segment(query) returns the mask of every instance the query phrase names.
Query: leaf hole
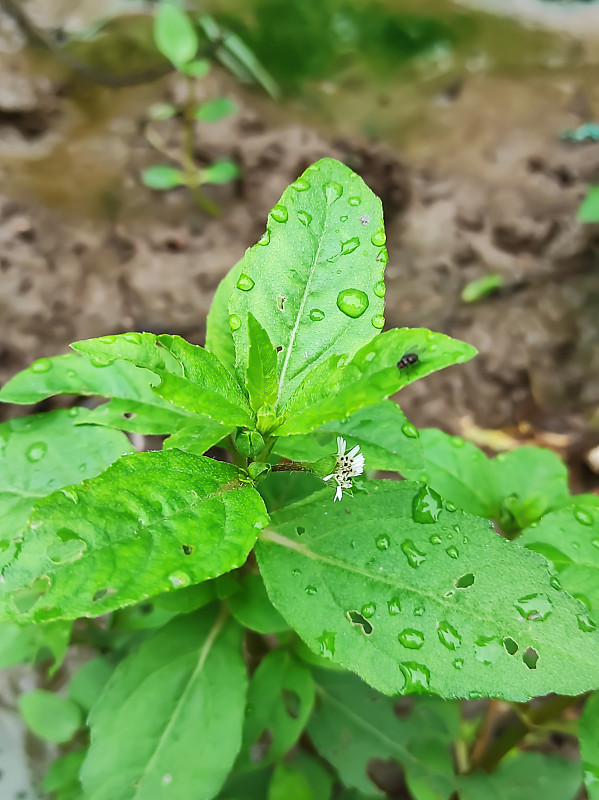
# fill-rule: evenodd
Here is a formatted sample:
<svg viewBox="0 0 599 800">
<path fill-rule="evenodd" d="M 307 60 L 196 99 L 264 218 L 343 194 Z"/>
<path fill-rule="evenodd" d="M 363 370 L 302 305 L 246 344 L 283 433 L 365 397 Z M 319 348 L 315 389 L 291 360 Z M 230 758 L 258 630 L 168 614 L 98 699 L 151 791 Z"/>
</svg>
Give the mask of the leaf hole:
<svg viewBox="0 0 599 800">
<path fill-rule="evenodd" d="M 132 419 L 136 417 L 138 415 L 134 412 L 123 412 L 121 416 L 122 416 L 123 419 Z"/>
<path fill-rule="evenodd" d="M 467 588 L 473 585 L 475 581 L 475 577 L 473 573 L 466 573 L 458 578 L 454 583 L 457 588 Z"/>
<path fill-rule="evenodd" d="M 532 647 L 528 647 L 523 654 L 522 659 L 527 668 L 531 669 L 536 669 L 539 656 L 538 652 Z"/>
<path fill-rule="evenodd" d="M 347 616 L 352 625 L 360 626 L 362 630 L 365 635 L 370 635 L 373 630 L 373 626 L 363 615 L 356 611 L 348 611 Z"/>
<path fill-rule="evenodd" d="M 298 719 L 301 708 L 301 701 L 299 695 L 293 690 L 283 688 L 282 693 L 283 702 L 287 713 L 292 719 Z"/>
<path fill-rule="evenodd" d="M 98 589 L 94 594 L 92 598 L 92 602 L 98 602 L 104 599 L 109 596 L 116 594 L 117 590 L 111 587 L 105 587 L 107 588 Z"/>
<path fill-rule="evenodd" d="M 286 296 L 281 295 L 277 295 L 277 307 L 280 311 L 284 311 L 284 308 L 286 300 Z"/>
<path fill-rule="evenodd" d="M 184 555 L 187 556 L 191 555 L 195 549 L 194 546 L 184 544 L 181 548 Z"/>
<path fill-rule="evenodd" d="M 513 638 L 509 637 L 505 637 L 503 640 L 503 645 L 505 649 L 510 655 L 514 655 L 518 650 L 518 644 Z"/>
<path fill-rule="evenodd" d="M 283 349 L 283 347 L 279 345 L 279 346 L 276 347 L 276 350 L 277 352 L 281 352 Z"/>
<path fill-rule="evenodd" d="M 297 534 L 300 535 L 304 534 L 305 532 L 305 528 L 301 526 L 297 526 L 296 529 Z"/>
<path fill-rule="evenodd" d="M 249 751 L 250 761 L 255 764 L 259 763 L 267 757 L 273 741 L 273 736 L 270 729 L 265 729 L 251 747 Z"/>
</svg>

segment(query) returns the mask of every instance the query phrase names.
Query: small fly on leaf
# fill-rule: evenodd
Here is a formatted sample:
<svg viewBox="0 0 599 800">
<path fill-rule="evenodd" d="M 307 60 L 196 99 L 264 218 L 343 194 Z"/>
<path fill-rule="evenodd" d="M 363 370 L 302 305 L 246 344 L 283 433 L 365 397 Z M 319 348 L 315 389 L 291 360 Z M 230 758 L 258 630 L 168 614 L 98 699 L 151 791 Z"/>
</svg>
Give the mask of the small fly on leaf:
<svg viewBox="0 0 599 800">
<path fill-rule="evenodd" d="M 414 364 L 419 360 L 419 356 L 414 353 L 408 353 L 399 360 L 397 364 L 398 369 L 403 369 Z"/>
</svg>

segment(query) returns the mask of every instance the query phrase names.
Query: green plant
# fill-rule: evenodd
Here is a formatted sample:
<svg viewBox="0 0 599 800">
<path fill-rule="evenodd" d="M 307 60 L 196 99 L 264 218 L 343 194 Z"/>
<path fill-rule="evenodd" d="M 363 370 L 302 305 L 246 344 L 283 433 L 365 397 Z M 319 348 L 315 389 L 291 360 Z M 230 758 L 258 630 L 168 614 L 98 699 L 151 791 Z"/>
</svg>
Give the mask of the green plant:
<svg viewBox="0 0 599 800">
<path fill-rule="evenodd" d="M 589 188 L 588 192 L 578 210 L 577 218 L 579 222 L 588 223 L 599 223 L 599 186 L 594 186 Z"/>
<path fill-rule="evenodd" d="M 98 653 L 69 680 L 67 697 L 51 699 L 44 690 L 22 697 L 22 712 L 36 734 L 63 744 L 79 728 L 42 784 L 58 800 L 153 800 L 157 798 L 361 799 L 378 796 L 385 773 L 370 770 L 372 758 L 399 765 L 414 800 L 543 797 L 569 800 L 581 784 L 580 764 L 518 746 L 543 743 L 551 732 L 574 733 L 574 724 L 559 715 L 599 685 L 597 616 L 599 553 L 599 499 L 569 494 L 565 467 L 551 452 L 527 447 L 491 460 L 467 442 L 431 429 L 420 434 L 388 397 L 433 371 L 468 360 L 476 353 L 470 345 L 424 329 L 383 329 L 385 236 L 380 202 L 357 176 L 341 163 L 326 159 L 314 164 L 286 190 L 269 215 L 267 231 L 218 287 L 208 320 L 205 349 L 175 336 L 133 332 L 76 342 L 73 354 L 40 359 L 3 386 L 0 401 L 33 404 L 55 394 L 107 397 L 104 405 L 32 414 L 0 425 L 2 540 L 0 544 L 0 663 L 40 660 L 50 652 L 56 672 L 71 641 L 86 644 Z M 596 798 L 598 716 L 594 695 L 585 711 L 580 737 L 589 791 Z M 125 432 L 166 435 L 161 451 L 135 453 Z M 460 718 L 458 699 L 495 698 Z M 373 480 L 378 469 L 399 472 L 406 481 Z M 397 716 L 396 695 L 414 695 Z M 529 702 L 552 691 L 552 699 Z"/>
</svg>

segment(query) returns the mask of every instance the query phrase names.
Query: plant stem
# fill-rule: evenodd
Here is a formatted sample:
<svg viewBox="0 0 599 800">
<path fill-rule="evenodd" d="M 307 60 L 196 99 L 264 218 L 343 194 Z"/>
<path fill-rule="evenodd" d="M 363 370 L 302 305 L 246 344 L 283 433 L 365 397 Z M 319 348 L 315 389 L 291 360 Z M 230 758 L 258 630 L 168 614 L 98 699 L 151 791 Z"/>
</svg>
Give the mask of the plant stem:
<svg viewBox="0 0 599 800">
<path fill-rule="evenodd" d="M 271 472 L 284 471 L 303 471 L 310 472 L 311 470 L 308 465 L 303 463 L 290 461 L 291 462 L 287 462 L 271 466 Z"/>
<path fill-rule="evenodd" d="M 187 96 L 183 111 L 184 136 L 182 158 L 182 164 L 185 175 L 186 182 L 195 200 L 202 209 L 212 216 L 219 216 L 222 210 L 205 195 L 200 186 L 200 175 L 194 159 L 195 141 L 195 85 L 194 78 L 187 78 Z"/>
</svg>

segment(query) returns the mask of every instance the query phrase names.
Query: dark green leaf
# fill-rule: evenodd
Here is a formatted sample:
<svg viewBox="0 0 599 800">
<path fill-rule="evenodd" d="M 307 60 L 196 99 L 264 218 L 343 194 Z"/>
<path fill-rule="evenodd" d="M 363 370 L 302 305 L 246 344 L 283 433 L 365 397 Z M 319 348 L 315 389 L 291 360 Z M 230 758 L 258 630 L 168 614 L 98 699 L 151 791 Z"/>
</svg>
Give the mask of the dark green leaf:
<svg viewBox="0 0 599 800">
<path fill-rule="evenodd" d="M 317 759 L 305 753 L 298 753 L 292 762 L 281 762 L 276 767 L 269 787 L 268 800 L 329 800 L 332 790 L 333 780 L 331 775 Z"/>
<path fill-rule="evenodd" d="M 264 504 L 253 486 L 240 482 L 241 473 L 231 465 L 176 450 L 140 453 L 122 458 L 97 478 L 59 491 L 38 502 L 15 556 L 4 570 L 4 581 L 0 586 L 0 611 L 3 616 L 37 621 L 99 615 L 165 591 L 204 581 L 243 564 L 265 519 Z"/>
<path fill-rule="evenodd" d="M 234 101 L 226 97 L 220 97 L 205 103 L 198 107 L 195 114 L 197 120 L 205 122 L 216 122 L 227 116 L 237 113 L 238 107 Z"/>
<path fill-rule="evenodd" d="M 159 51 L 177 67 L 192 60 L 197 52 L 199 42 L 198 35 L 188 16 L 174 4 L 169 2 L 160 2 L 154 25 L 154 40 Z"/>
<path fill-rule="evenodd" d="M 151 189 L 159 191 L 165 191 L 185 185 L 185 178 L 181 170 L 172 167 L 167 165 L 153 165 L 143 170 L 141 175 L 144 185 Z"/>
<path fill-rule="evenodd" d="M 460 800 L 531 800 L 531 798 L 543 798 L 543 800 L 572 800 L 577 797 L 581 782 L 580 764 L 551 754 L 518 752 L 505 759 L 491 775 L 476 774 L 460 781 Z"/>
<path fill-rule="evenodd" d="M 79 782 L 79 772 L 86 754 L 86 750 L 78 750 L 62 756 L 52 763 L 41 785 L 44 792 L 49 793 L 55 793 L 57 800 L 74 800 L 81 797 L 81 788 Z"/>
<path fill-rule="evenodd" d="M 580 628 L 579 618 L 585 607 L 555 586 L 544 559 L 496 535 L 486 521 L 443 506 L 438 495 L 415 483 L 382 481 L 366 484 L 368 491 L 334 505 L 328 490 L 277 513 L 256 547 L 260 569 L 273 604 L 313 650 L 354 671 L 375 688 L 388 694 L 430 692 L 446 697 L 490 696 L 521 700 L 552 691 L 563 694 L 579 694 L 598 685 L 599 632 Z"/>
<path fill-rule="evenodd" d="M 57 694 L 39 689 L 20 696 L 19 705 L 21 713 L 26 723 L 36 736 L 54 743 L 63 743 L 69 741 L 81 724 L 81 712 L 78 706 L 71 700 L 62 697 Z"/>
<path fill-rule="evenodd" d="M 235 288 L 241 272 L 241 262 L 231 269 L 218 285 L 207 319 L 206 328 L 206 349 L 215 355 L 219 360 L 231 373 L 235 374 L 235 348 L 232 331 L 229 322 L 229 313 L 228 308 L 229 300 Z"/>
<path fill-rule="evenodd" d="M 595 223 L 599 222 L 599 186 L 594 186 L 589 189 L 586 196 L 578 210 L 577 218 L 579 222 L 586 223 Z"/>
<path fill-rule="evenodd" d="M 95 800 L 151 800 L 164 795 L 174 800 L 208 800 L 218 792 L 233 764 L 241 743 L 247 678 L 241 652 L 241 631 L 234 621 L 226 622 L 222 614 L 215 619 L 213 612 L 177 618 L 119 664 L 90 716 L 91 746 L 82 771 L 82 781 L 86 793 Z"/>
<path fill-rule="evenodd" d="M 230 598 L 230 605 L 232 613 L 241 625 L 262 634 L 275 633 L 289 629 L 286 622 L 272 605 L 268 597 L 264 584 L 260 575 L 248 573 L 242 577 L 238 590 L 233 593 Z"/>
<path fill-rule="evenodd" d="M 248 338 L 249 342 L 248 361 L 246 376 L 246 384 L 251 405 L 256 413 L 265 405 L 276 407 L 278 392 L 277 355 L 265 330 L 257 321 L 251 312 L 248 316 Z"/>
<path fill-rule="evenodd" d="M 236 345 L 238 368 L 245 368 L 249 344 L 246 324 L 247 313 L 251 312 L 266 331 L 273 345 L 280 350 L 279 401 L 286 401 L 309 370 L 335 353 L 353 354 L 379 332 L 384 305 L 383 269 L 387 259 L 381 204 L 359 177 L 344 165 L 331 159 L 323 159 L 312 166 L 288 188 L 270 214 L 267 231 L 257 244 L 247 252 L 241 262 L 241 277 L 250 290 L 238 287 L 233 293 L 229 306 Z"/>
<path fill-rule="evenodd" d="M 206 581 L 202 583 L 183 588 L 173 592 L 164 593 L 153 597 L 152 601 L 154 605 L 176 613 L 188 613 L 198 609 L 206 605 L 215 598 L 214 584 L 210 581 Z"/>
</svg>

